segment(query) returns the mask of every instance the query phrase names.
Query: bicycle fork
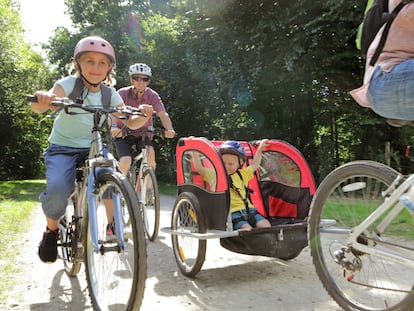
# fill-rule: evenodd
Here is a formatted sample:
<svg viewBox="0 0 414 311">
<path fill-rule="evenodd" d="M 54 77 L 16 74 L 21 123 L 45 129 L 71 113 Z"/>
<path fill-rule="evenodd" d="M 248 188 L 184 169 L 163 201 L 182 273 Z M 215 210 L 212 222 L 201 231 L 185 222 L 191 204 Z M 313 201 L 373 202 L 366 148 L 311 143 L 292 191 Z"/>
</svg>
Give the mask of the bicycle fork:
<svg viewBox="0 0 414 311">
<path fill-rule="evenodd" d="M 105 253 L 105 248 L 99 245 L 98 231 L 97 210 L 97 202 L 96 198 L 98 194 L 97 191 L 95 181 L 95 176 L 99 177 L 99 175 L 108 172 L 112 172 L 114 168 L 108 167 L 102 168 L 95 168 L 90 171 L 88 178 L 87 191 L 88 211 L 90 230 L 91 237 L 95 253 L 96 252 Z M 125 248 L 124 231 L 124 225 L 122 220 L 121 201 L 121 195 L 116 192 L 111 192 L 111 195 L 114 211 L 115 233 L 122 250 L 126 249 Z M 109 250 L 113 250 L 112 248 Z"/>
</svg>

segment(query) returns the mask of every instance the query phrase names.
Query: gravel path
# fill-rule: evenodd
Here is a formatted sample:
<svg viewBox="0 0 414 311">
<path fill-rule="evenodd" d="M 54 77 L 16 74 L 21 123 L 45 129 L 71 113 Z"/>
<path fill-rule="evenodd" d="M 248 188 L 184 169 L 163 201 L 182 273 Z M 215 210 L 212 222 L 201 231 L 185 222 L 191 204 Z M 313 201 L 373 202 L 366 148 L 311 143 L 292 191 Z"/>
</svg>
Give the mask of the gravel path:
<svg viewBox="0 0 414 311">
<path fill-rule="evenodd" d="M 306 311 L 317 310 L 339 311 L 340 310 L 325 292 L 316 275 L 311 261 L 309 248 L 305 248 L 298 257 L 290 261 L 284 261 L 277 259 L 258 256 L 243 255 L 231 252 L 221 247 L 218 240 L 208 240 L 206 259 L 202 269 L 195 279 L 186 278 L 178 270 L 171 248 L 170 235 L 161 232 L 158 241 L 148 244 L 148 274 L 144 299 L 141 310 L 148 311 L 174 310 L 193 311 L 206 310 L 210 311 L 235 310 L 239 311 L 250 310 Z M 70 278 L 64 273 L 63 264 L 59 261 L 53 264 L 44 264 L 38 259 L 37 248 L 45 223 L 40 206 L 33 214 L 28 233 L 21 243 L 21 253 L 16 262 L 25 270 L 17 275 L 17 285 L 12 289 L 6 302 L 0 304 L 0 310 L 11 310 L 15 311 L 26 310 L 34 311 L 61 310 L 93 310 L 90 303 L 83 267 L 77 278 Z M 168 227 L 170 223 L 170 216 L 174 201 L 173 197 L 161 196 L 161 227 Z"/>
</svg>

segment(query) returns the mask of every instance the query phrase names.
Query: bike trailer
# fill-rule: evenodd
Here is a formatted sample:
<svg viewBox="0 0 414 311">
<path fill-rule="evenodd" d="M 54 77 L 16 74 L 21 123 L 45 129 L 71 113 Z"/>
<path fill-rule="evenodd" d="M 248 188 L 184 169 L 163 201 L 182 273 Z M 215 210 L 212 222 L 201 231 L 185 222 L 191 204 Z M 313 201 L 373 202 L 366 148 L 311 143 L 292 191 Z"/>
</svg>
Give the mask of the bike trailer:
<svg viewBox="0 0 414 311">
<path fill-rule="evenodd" d="M 288 143 L 280 140 L 269 140 L 269 146 L 264 149 L 261 164 L 253 179 L 249 183 L 249 187 L 252 191 L 251 198 L 253 204 L 263 216 L 271 222 L 272 227 L 256 229 L 249 231 L 239 231 L 237 235 L 228 235 L 220 238 L 220 244 L 228 250 L 239 253 L 253 255 L 259 255 L 284 259 L 290 259 L 298 256 L 302 249 L 307 246 L 307 218 L 312 197 L 316 189 L 313 176 L 305 159 L 297 149 Z M 188 191 L 193 193 L 198 199 L 205 227 L 209 230 L 233 231 L 230 216 L 228 179 L 218 149 L 222 141 L 210 141 L 204 138 L 182 138 L 177 145 L 176 153 L 178 194 Z M 192 156 L 197 151 L 203 166 L 214 172 L 214 183 L 204 180 L 195 168 Z M 251 142 L 241 141 L 244 147 L 250 164 L 258 147 L 258 142 Z"/>
</svg>

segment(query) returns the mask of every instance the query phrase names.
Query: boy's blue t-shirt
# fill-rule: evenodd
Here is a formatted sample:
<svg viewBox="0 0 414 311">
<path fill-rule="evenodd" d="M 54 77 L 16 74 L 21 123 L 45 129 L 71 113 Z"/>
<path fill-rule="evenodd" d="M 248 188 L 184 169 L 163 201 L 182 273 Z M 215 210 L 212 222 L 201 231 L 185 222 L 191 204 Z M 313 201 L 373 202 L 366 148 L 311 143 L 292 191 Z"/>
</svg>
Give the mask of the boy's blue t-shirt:
<svg viewBox="0 0 414 311">
<path fill-rule="evenodd" d="M 54 121 L 54 124 L 49 139 L 49 143 L 75 148 L 88 148 L 91 146 L 93 121 L 93 114 L 84 111 L 80 109 L 74 108 L 70 111 L 79 112 L 79 114 L 71 115 L 67 114 L 63 111 L 59 112 Z M 85 105 L 91 107 L 102 107 L 102 98 L 101 91 L 93 92 L 84 87 L 83 96 Z M 74 87 L 76 78 L 75 76 L 68 76 L 56 82 L 59 85 L 64 89 L 66 98 L 72 91 Z M 115 107 L 123 103 L 122 97 L 111 87 L 111 107 Z"/>
</svg>

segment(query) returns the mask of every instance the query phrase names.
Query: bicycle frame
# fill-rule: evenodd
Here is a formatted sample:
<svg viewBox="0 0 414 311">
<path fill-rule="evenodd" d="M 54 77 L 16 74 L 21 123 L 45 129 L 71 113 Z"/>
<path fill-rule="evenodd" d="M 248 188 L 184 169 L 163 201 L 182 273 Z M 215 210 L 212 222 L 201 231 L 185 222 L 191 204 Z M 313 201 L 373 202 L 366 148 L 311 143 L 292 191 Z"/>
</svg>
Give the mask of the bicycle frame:
<svg viewBox="0 0 414 311">
<path fill-rule="evenodd" d="M 105 154 L 104 149 L 104 145 L 102 141 L 102 137 L 100 133 L 99 122 L 101 115 L 98 113 L 94 113 L 94 126 L 92 130 L 93 138 L 88 158 L 83 169 L 84 173 L 84 179 L 82 187 L 79 194 L 78 213 L 83 216 L 83 207 L 85 202 L 88 202 L 88 207 L 87 211 L 91 228 L 91 236 L 95 252 L 100 252 L 98 237 L 98 231 L 96 205 L 96 198 L 98 185 L 96 183 L 97 177 L 104 172 L 116 170 L 117 166 L 117 162 L 109 151 Z M 116 236 L 122 248 L 125 247 L 123 232 L 124 230 L 121 212 L 121 205 L 119 195 L 115 194 L 112 194 L 112 199 L 114 210 L 114 217 Z"/>
<path fill-rule="evenodd" d="M 153 241 L 157 238 L 158 234 L 160 212 L 158 187 L 154 170 L 148 162 L 148 154 L 150 146 L 148 143 L 154 135 L 162 137 L 163 129 L 151 127 L 147 129 L 140 129 L 127 132 L 128 135 L 135 134 L 140 134 L 142 141 L 140 144 L 134 144 L 131 146 L 133 150 L 132 155 L 132 163 L 128 173 L 130 181 L 134 188 L 136 195 L 142 214 L 148 240 Z"/>
<path fill-rule="evenodd" d="M 142 179 L 143 173 L 145 168 L 149 166 L 148 161 L 147 154 L 148 156 L 148 147 L 146 144 L 142 149 L 137 156 L 134 157 L 133 162 L 134 163 L 133 167 L 136 167 L 137 162 L 140 162 L 139 169 L 139 173 L 137 177 L 139 178 L 139 184 L 137 183 L 136 187 L 140 188 L 135 190 L 143 189 L 142 188 L 142 184 L 143 180 Z M 137 191 L 138 199 L 140 201 L 142 201 L 142 193 L 141 191 Z"/>
<path fill-rule="evenodd" d="M 392 261 L 404 264 L 409 267 L 414 268 L 414 249 L 410 248 L 383 242 L 380 237 L 381 235 L 400 211 L 405 208 L 404 205 L 399 202 L 399 197 L 409 189 L 414 183 L 414 174 L 412 174 L 402 183 L 398 185 L 401 181 L 403 175 L 399 175 L 390 186 L 383 194 L 385 201 L 360 224 L 351 230 L 333 229 L 329 228 L 329 224 L 327 227 L 321 228 L 320 232 L 333 233 L 348 233 L 347 244 L 357 251 L 385 258 Z M 366 230 L 372 224 L 383 216 L 386 215 L 376 227 L 375 233 L 376 231 L 375 243 L 384 245 L 386 249 L 381 249 L 360 243 L 357 240 Z M 357 186 L 361 187 L 364 185 L 359 185 Z"/>
<path fill-rule="evenodd" d="M 130 173 L 133 173 L 131 182 L 134 183 L 139 177 L 139 183 L 135 184 L 136 189 L 135 189 L 138 196 L 138 200 L 141 201 L 142 197 L 141 191 L 139 191 L 142 187 L 142 179 L 143 173 L 145 168 L 149 166 L 148 161 L 148 150 L 149 146 L 145 142 L 150 139 L 148 135 L 154 133 L 154 129 L 152 126 L 146 130 L 139 130 L 141 129 L 130 131 L 130 133 L 141 133 L 143 147 L 141 147 L 141 150 L 136 150 L 137 154 L 132 158 L 132 164 L 130 168 Z M 139 162 L 139 169 L 138 176 L 135 176 L 136 169 L 138 165 Z"/>
</svg>

